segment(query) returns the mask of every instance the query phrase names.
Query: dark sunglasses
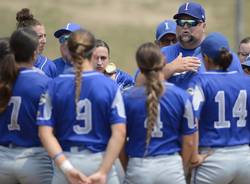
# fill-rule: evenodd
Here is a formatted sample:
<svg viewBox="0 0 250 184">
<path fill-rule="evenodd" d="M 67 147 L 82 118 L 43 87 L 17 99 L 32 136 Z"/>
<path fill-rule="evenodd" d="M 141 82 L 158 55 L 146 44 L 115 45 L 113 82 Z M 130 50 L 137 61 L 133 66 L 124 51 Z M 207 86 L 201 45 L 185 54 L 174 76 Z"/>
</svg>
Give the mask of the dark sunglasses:
<svg viewBox="0 0 250 184">
<path fill-rule="evenodd" d="M 191 20 L 177 19 L 176 22 L 178 26 L 183 27 L 184 27 L 186 23 L 188 27 L 194 27 L 198 25 L 198 24 L 202 22 L 203 21 L 196 20 L 192 20 L 191 18 Z"/>
<path fill-rule="evenodd" d="M 250 71 L 250 66 L 242 65 L 241 65 L 243 70 L 245 70 L 245 69 L 249 71 Z"/>
<path fill-rule="evenodd" d="M 64 44 L 63 43 L 68 40 L 69 36 L 70 35 L 63 35 L 58 38 L 60 39 L 58 39 L 60 44 Z"/>
<path fill-rule="evenodd" d="M 177 40 L 176 38 L 171 39 L 167 38 L 162 38 L 164 39 L 160 39 L 159 43 L 160 42 L 164 44 L 167 44 L 168 45 L 172 43 L 173 44 L 174 44 L 178 41 Z"/>
</svg>

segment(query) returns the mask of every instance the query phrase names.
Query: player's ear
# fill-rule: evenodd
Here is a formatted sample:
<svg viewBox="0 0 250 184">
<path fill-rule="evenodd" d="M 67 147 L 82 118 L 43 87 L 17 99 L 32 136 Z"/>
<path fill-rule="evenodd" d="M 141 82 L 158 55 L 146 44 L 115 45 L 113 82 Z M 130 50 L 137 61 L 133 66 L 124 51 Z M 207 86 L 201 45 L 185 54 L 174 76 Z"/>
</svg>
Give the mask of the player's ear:
<svg viewBox="0 0 250 184">
<path fill-rule="evenodd" d="M 205 54 L 203 54 L 204 63 L 206 68 L 207 69 L 208 69 L 213 61 Z"/>
<path fill-rule="evenodd" d="M 206 25 L 205 21 L 202 26 L 203 26 L 204 31 L 205 31 Z"/>
<path fill-rule="evenodd" d="M 37 57 L 38 53 L 38 52 L 39 51 L 35 50 L 32 55 L 31 57 L 32 61 L 35 61 Z"/>
</svg>

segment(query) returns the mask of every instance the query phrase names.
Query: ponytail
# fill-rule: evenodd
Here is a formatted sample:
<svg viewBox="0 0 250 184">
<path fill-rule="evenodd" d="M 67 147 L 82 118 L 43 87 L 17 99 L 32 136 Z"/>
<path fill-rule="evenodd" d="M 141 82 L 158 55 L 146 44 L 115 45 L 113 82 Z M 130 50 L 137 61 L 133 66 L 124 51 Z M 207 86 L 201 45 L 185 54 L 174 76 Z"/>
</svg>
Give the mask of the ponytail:
<svg viewBox="0 0 250 184">
<path fill-rule="evenodd" d="M 226 71 L 227 69 L 230 65 L 232 61 L 233 57 L 231 53 L 226 49 L 222 48 L 220 51 L 219 55 L 218 57 L 214 59 L 214 63 L 218 65 L 222 68 L 222 70 Z"/>
<path fill-rule="evenodd" d="M 9 39 L 7 38 L 4 38 L 0 39 L 0 113 L 4 111 L 5 110 L 12 95 L 12 91 L 13 85 L 18 75 L 18 70 L 15 63 L 14 57 L 10 50 L 9 41 Z"/>
</svg>

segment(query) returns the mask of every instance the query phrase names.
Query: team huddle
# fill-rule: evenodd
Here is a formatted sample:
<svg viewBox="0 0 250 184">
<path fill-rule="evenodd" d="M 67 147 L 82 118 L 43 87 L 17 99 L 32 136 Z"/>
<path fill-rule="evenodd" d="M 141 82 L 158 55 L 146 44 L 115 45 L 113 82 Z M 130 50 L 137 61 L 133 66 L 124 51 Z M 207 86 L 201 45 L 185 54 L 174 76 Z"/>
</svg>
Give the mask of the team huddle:
<svg viewBox="0 0 250 184">
<path fill-rule="evenodd" d="M 155 43 L 147 42 L 140 45 L 134 55 L 138 68 L 134 78 L 116 67 L 114 63 L 109 62 L 110 48 L 106 42 L 97 38 L 88 30 L 75 23 L 70 23 L 53 33 L 60 45 L 61 57 L 52 61 L 42 54 L 46 41 L 45 27 L 25 8 L 17 13 L 17 29 L 7 38 L 0 38 L 0 183 L 7 184 L 123 184 L 250 184 L 250 119 L 248 115 L 250 108 L 250 77 L 244 73 L 248 68 L 248 59 L 244 58 L 243 65 L 238 57 L 230 48 L 227 38 L 220 33 L 215 32 L 205 35 L 206 20 L 205 11 L 199 3 L 188 2 L 181 5 L 172 20 L 163 21 L 157 28 Z"/>
</svg>

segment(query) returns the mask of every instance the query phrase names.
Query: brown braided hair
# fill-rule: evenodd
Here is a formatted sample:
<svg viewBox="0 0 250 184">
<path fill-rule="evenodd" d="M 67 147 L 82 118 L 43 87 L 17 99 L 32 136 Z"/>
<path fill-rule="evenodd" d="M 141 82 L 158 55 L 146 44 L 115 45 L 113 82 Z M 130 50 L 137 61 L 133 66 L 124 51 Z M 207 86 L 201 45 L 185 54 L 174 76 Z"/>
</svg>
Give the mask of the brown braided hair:
<svg viewBox="0 0 250 184">
<path fill-rule="evenodd" d="M 12 95 L 12 90 L 13 84 L 17 77 L 18 73 L 17 67 L 16 67 L 15 63 L 14 56 L 11 51 L 9 43 L 9 38 L 0 38 L 0 112 L 2 112 L 5 110 Z"/>
<path fill-rule="evenodd" d="M 42 25 L 38 20 L 34 18 L 33 14 L 31 14 L 30 10 L 28 8 L 24 8 L 22 9 L 18 12 L 17 12 L 16 16 L 17 24 L 16 23 L 17 29 L 24 27 L 34 27 L 32 26 Z"/>
<path fill-rule="evenodd" d="M 149 42 L 141 45 L 138 49 L 136 53 L 136 58 L 137 64 L 141 71 L 144 75 L 146 79 L 146 85 L 145 83 L 146 88 L 147 100 L 146 98 L 147 114 L 147 127 L 146 148 L 146 153 L 151 139 L 151 135 L 154 127 L 156 123 L 158 114 L 158 110 L 159 100 L 163 92 L 164 88 L 162 82 L 159 77 L 159 73 L 163 68 L 165 64 L 163 57 L 160 50 L 159 46 L 158 46 L 153 43 Z"/>
<path fill-rule="evenodd" d="M 94 48 L 95 44 L 95 38 L 93 34 L 86 30 L 80 30 L 70 34 L 70 36 L 68 40 L 68 46 L 72 59 L 72 64 L 74 65 L 75 71 L 75 76 L 76 74 L 75 81 L 75 103 L 76 105 L 80 97 L 81 88 L 82 82 L 81 83 L 82 75 L 82 65 L 85 60 L 85 59 L 90 60 L 92 55 L 92 52 Z"/>
</svg>

